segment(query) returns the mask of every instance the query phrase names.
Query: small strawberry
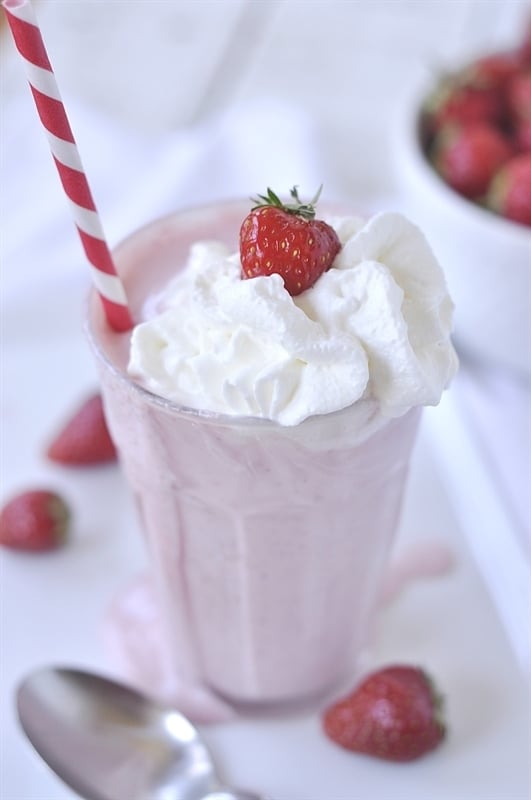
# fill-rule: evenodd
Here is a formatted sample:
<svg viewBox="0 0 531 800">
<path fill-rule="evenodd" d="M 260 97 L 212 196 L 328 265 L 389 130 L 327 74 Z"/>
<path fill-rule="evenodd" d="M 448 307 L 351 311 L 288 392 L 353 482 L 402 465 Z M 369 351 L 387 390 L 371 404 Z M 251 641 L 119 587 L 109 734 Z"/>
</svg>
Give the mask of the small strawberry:
<svg viewBox="0 0 531 800">
<path fill-rule="evenodd" d="M 478 58 L 462 71 L 461 76 L 461 81 L 467 85 L 472 86 L 478 89 L 503 89 L 509 80 L 518 72 L 520 65 L 517 57 L 514 53 L 508 52 L 501 52 L 488 55 Z"/>
<path fill-rule="evenodd" d="M 512 117 L 515 122 L 531 120 L 531 69 L 526 70 L 515 75 L 510 81 L 507 88 L 507 103 L 509 111 Z"/>
<path fill-rule="evenodd" d="M 507 218 L 531 227 L 531 152 L 516 156 L 508 161 L 499 171 L 492 180 L 487 196 L 487 203 L 488 207 Z"/>
<path fill-rule="evenodd" d="M 329 269 L 341 246 L 335 230 L 323 221 L 315 219 L 315 206 L 321 191 L 307 204 L 300 203 L 296 186 L 290 192 L 295 203 L 285 205 L 269 187 L 266 196 L 261 195 L 255 200 L 256 204 L 243 222 L 240 231 L 240 253 L 243 279 L 278 274 L 283 278 L 286 290 L 294 297 L 309 288 L 315 283 L 322 273 Z"/>
<path fill-rule="evenodd" d="M 521 121 L 517 124 L 513 133 L 513 141 L 517 152 L 531 152 L 531 117 L 530 119 Z"/>
<path fill-rule="evenodd" d="M 5 505 L 0 513 L 0 544 L 5 547 L 26 551 L 43 551 L 55 549 L 65 542 L 67 535 L 70 516 L 69 508 L 63 499 L 55 492 L 48 490 L 28 490 L 15 496 Z"/>
<path fill-rule="evenodd" d="M 482 122 L 496 124 L 502 119 L 504 112 L 504 101 L 498 88 L 491 87 L 483 88 L 461 83 L 459 78 L 452 77 L 443 81 L 437 90 L 428 100 L 425 107 L 425 125 L 429 136 L 435 135 L 446 126 L 451 123 L 463 126 Z"/>
<path fill-rule="evenodd" d="M 517 57 L 522 64 L 526 66 L 531 66 L 531 18 L 529 18 L 523 38 L 520 44 L 518 45 L 516 53 Z"/>
<path fill-rule="evenodd" d="M 465 125 L 484 122 L 496 125 L 503 124 L 506 112 L 505 92 L 508 82 L 518 73 L 520 66 L 515 53 L 496 53 L 477 59 L 459 71 L 446 75 L 428 98 L 425 104 L 426 127 L 429 133 L 434 134 L 450 123 Z"/>
<path fill-rule="evenodd" d="M 441 717 L 442 700 L 436 692 L 430 679 L 424 671 L 418 667 L 397 665 L 384 668 L 372 673 L 348 696 L 328 708 L 323 715 L 323 727 L 327 736 L 345 749 L 383 759 L 399 762 L 413 761 L 437 747 L 445 737 L 446 729 Z"/>
<path fill-rule="evenodd" d="M 450 127 L 443 129 L 436 138 L 431 155 L 434 166 L 447 184 L 464 196 L 473 199 L 481 198 L 485 193 L 493 176 L 502 164 L 512 156 L 512 147 L 503 134 L 490 125 L 478 123 L 464 128 Z"/>
<path fill-rule="evenodd" d="M 109 433 L 104 414 L 102 399 L 99 394 L 95 394 L 80 406 L 60 431 L 48 447 L 46 454 L 49 459 L 64 465 L 79 466 L 96 464 L 116 460 L 117 456 L 115 447 Z"/>
</svg>

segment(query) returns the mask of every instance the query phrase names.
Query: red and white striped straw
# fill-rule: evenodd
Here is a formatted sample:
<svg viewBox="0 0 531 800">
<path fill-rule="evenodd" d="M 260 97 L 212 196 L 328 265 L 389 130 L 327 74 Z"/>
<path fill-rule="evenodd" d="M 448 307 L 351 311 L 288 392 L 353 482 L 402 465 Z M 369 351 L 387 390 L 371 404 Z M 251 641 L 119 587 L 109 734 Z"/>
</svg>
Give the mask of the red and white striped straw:
<svg viewBox="0 0 531 800">
<path fill-rule="evenodd" d="M 133 324 L 122 282 L 118 276 L 103 231 L 100 219 L 84 172 L 79 154 L 37 22 L 29 0 L 3 0 L 3 5 L 15 44 L 24 61 L 30 86 L 40 119 L 45 129 L 58 172 L 73 213 L 75 223 L 86 255 L 90 264 L 95 287 L 102 301 L 107 321 L 112 328 L 118 331 L 128 331 Z"/>
</svg>

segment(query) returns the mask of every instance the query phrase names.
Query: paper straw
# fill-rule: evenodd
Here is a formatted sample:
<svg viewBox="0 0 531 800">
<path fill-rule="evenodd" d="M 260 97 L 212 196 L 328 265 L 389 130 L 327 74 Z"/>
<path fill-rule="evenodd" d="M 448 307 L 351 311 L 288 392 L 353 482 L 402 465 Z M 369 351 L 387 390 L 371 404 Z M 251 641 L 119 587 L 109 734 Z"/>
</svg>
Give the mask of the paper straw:
<svg viewBox="0 0 531 800">
<path fill-rule="evenodd" d="M 123 286 L 117 274 L 82 164 L 55 78 L 31 4 L 28 0 L 3 0 L 3 5 L 16 47 L 24 61 L 29 83 L 40 119 L 44 127 L 63 188 L 69 201 L 84 251 L 89 262 L 95 287 L 101 299 L 108 323 L 115 331 L 126 331 L 132 327 L 132 320 Z"/>
</svg>

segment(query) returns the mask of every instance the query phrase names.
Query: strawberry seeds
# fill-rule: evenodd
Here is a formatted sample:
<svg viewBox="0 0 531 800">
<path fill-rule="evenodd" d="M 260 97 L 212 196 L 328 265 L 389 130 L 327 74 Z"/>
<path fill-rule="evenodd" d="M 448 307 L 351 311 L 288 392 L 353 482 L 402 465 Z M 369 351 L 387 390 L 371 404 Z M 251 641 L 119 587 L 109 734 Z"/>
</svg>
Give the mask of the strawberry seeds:
<svg viewBox="0 0 531 800">
<path fill-rule="evenodd" d="M 240 253 L 243 279 L 278 274 L 283 278 L 286 290 L 294 297 L 312 286 L 324 271 L 329 269 L 341 247 L 337 234 L 332 227 L 323 221 L 315 219 L 315 205 L 319 197 L 321 188 L 309 203 L 302 203 L 298 195 L 297 188 L 293 187 L 290 194 L 295 203 L 285 205 L 271 189 L 267 188 L 267 195 L 259 195 L 254 206 L 243 222 L 240 231 Z"/>
</svg>

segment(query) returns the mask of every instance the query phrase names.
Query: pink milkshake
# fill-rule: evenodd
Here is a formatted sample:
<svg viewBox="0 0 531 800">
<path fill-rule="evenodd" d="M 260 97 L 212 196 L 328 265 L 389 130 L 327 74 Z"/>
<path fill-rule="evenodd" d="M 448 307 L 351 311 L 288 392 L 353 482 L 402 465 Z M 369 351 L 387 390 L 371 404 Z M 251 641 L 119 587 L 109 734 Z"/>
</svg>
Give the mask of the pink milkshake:
<svg viewBox="0 0 531 800">
<path fill-rule="evenodd" d="M 257 346 L 247 329 L 244 347 L 245 379 L 238 365 L 236 411 L 219 412 L 219 391 L 213 388 L 214 409 L 199 397 L 195 407 L 161 395 L 131 367 L 131 336 L 110 331 L 96 297 L 90 298 L 90 335 L 98 363 L 108 422 L 137 505 L 146 540 L 170 668 L 187 681 L 203 685 L 231 703 L 273 703 L 319 697 L 353 672 L 367 639 L 397 523 L 421 405 L 434 401 L 455 370 L 455 356 L 444 331 L 433 345 L 438 367 L 422 366 L 428 390 L 415 388 L 420 401 L 409 403 L 395 397 L 401 377 L 394 379 L 384 359 L 401 333 L 381 331 L 370 315 L 356 311 L 362 347 L 354 363 L 347 354 L 339 372 L 323 372 L 321 345 L 314 366 L 295 352 L 296 385 L 279 405 L 277 383 L 268 381 L 256 396 L 279 416 L 267 419 L 267 411 L 241 413 L 242 404 L 255 402 L 240 385 L 249 380 L 247 363 Z M 136 321 L 156 316 L 161 293 L 188 258 L 190 248 L 196 241 L 215 240 L 236 251 L 239 230 L 249 204 L 233 203 L 179 213 L 150 225 L 127 239 L 114 254 Z M 363 361 L 363 383 L 355 400 L 325 413 L 319 404 L 337 384 Z M 345 341 L 319 316 L 318 299 L 301 297 L 294 324 L 319 326 L 339 353 L 345 353 Z M 304 369 L 312 367 L 325 388 L 314 395 L 317 410 L 294 422 L 293 400 L 305 385 Z M 344 235 L 344 252 L 366 264 L 378 261 L 366 251 L 372 233 L 357 220 Z M 214 361 L 228 323 L 224 317 L 222 334 L 215 329 L 206 371 L 203 352 L 198 358 L 207 380 L 226 382 L 227 357 Z M 421 362 L 429 345 L 425 328 L 404 333 L 404 343 L 389 358 L 397 360 L 404 348 L 418 346 Z M 198 293 L 197 286 L 179 311 L 178 302 L 170 325 L 195 326 L 186 316 Z M 397 246 L 397 261 L 384 271 L 405 275 L 403 249 Z M 147 341 L 155 360 L 169 348 L 159 339 Z M 384 247 L 390 249 L 392 224 L 384 219 Z M 441 283 L 441 317 L 449 314 Z M 155 380 L 165 381 L 157 361 L 153 370 Z M 283 380 L 285 355 L 273 381 Z M 264 298 L 250 316 L 259 318 Z M 195 377 L 184 376 L 185 384 L 195 387 Z M 434 388 L 433 373 L 439 372 L 439 386 Z M 411 391 L 411 374 L 402 391 Z M 404 375 L 404 365 L 398 364 L 397 375 Z"/>
</svg>

